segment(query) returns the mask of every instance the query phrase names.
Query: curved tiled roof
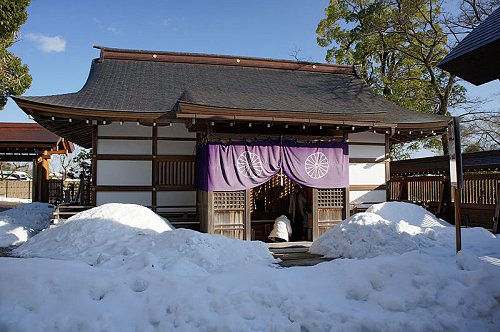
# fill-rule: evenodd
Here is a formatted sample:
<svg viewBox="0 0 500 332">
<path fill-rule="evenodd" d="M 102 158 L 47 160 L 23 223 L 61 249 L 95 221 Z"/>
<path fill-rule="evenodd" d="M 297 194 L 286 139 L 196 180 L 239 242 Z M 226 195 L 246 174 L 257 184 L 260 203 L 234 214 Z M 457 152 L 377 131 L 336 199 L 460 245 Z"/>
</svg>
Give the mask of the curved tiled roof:
<svg viewBox="0 0 500 332">
<path fill-rule="evenodd" d="M 404 109 L 372 92 L 365 82 L 356 75 L 354 67 L 279 60 L 224 56 L 146 51 L 138 51 L 101 48 L 101 57 L 93 60 L 88 80 L 80 91 L 61 95 L 30 97 L 14 97 L 15 101 L 24 109 L 32 113 L 38 109 L 57 108 L 70 117 L 77 111 L 80 117 L 95 118 L 100 114 L 107 115 L 123 112 L 134 115 L 150 115 L 154 118 L 179 112 L 179 104 L 185 104 L 224 109 L 228 112 L 232 110 L 243 110 L 248 113 L 271 112 L 285 112 L 303 117 L 363 116 L 363 120 L 394 124 L 415 124 L 445 122 L 447 117 L 410 111 Z"/>
</svg>

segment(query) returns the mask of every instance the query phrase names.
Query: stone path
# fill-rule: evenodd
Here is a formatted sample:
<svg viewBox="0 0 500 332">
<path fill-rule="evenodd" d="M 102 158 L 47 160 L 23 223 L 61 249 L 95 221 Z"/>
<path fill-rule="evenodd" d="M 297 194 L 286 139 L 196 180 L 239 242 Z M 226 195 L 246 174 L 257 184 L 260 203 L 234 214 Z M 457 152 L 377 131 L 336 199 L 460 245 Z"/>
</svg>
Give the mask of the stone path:
<svg viewBox="0 0 500 332">
<path fill-rule="evenodd" d="M 273 257 L 281 259 L 279 265 L 283 267 L 304 266 L 312 266 L 323 262 L 329 261 L 333 260 L 319 255 L 312 254 L 308 252 L 310 245 L 311 247 L 312 242 L 303 241 L 301 242 L 293 242 L 289 243 L 285 242 L 279 243 L 268 243 L 269 250 L 273 255 Z"/>
</svg>

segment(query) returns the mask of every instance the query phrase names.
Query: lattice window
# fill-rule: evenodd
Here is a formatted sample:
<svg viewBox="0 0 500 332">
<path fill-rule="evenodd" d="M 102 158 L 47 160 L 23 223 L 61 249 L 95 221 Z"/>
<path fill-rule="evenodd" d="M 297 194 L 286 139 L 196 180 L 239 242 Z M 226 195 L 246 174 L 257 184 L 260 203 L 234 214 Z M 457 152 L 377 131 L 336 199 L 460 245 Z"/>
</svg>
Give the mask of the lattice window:
<svg viewBox="0 0 500 332">
<path fill-rule="evenodd" d="M 157 166 L 158 178 L 158 185 L 163 186 L 182 186 L 191 187 L 194 185 L 195 169 L 195 160 L 191 157 L 186 157 L 185 161 L 181 159 L 163 160 L 158 160 Z"/>
<path fill-rule="evenodd" d="M 344 204 L 344 189 L 341 188 L 337 189 L 318 189 L 318 208 L 342 208 Z"/>
<path fill-rule="evenodd" d="M 233 192 L 213 192 L 213 206 L 214 210 L 245 210 L 245 191 L 237 191 Z"/>
</svg>

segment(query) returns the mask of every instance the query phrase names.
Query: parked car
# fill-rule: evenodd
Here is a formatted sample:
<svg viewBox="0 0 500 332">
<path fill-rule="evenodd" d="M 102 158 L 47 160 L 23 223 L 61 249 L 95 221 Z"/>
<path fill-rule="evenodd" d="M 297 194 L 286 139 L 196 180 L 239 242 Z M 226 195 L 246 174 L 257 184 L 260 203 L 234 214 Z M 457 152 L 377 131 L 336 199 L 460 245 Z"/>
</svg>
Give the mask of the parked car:
<svg viewBox="0 0 500 332">
<path fill-rule="evenodd" d="M 0 177 L 1 178 L 8 180 L 31 181 L 30 180 L 32 179 L 30 177 L 26 172 L 18 171 L 13 172 L 9 171 L 4 171 L 3 174 L 3 178 L 1 174 Z"/>
</svg>

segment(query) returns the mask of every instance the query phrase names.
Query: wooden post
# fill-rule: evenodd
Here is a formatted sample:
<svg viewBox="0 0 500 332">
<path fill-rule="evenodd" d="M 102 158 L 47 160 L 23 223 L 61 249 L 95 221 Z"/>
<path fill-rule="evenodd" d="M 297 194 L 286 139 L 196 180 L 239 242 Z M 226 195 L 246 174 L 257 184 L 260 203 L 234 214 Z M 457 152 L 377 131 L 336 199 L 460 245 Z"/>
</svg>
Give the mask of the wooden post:
<svg viewBox="0 0 500 332">
<path fill-rule="evenodd" d="M 318 189 L 316 188 L 312 188 L 312 207 L 313 223 L 312 236 L 312 240 L 315 241 L 319 236 L 319 225 L 318 220 L 319 216 L 318 205 Z"/>
<path fill-rule="evenodd" d="M 458 117 L 453 117 L 450 121 L 448 125 L 449 152 L 450 162 L 450 182 L 454 197 L 455 222 L 456 232 L 456 252 L 458 253 L 461 249 L 461 228 L 460 204 L 461 200 L 460 195 L 460 191 L 463 186 L 463 178 L 462 159 L 461 150 L 460 127 Z"/>
<path fill-rule="evenodd" d="M 97 180 L 97 164 L 98 142 L 98 126 L 96 125 L 92 125 L 92 148 L 91 171 L 91 196 L 92 204 L 93 206 L 97 206 L 97 194 L 96 190 Z"/>
<path fill-rule="evenodd" d="M 151 200 L 152 210 L 157 213 L 157 188 L 159 183 L 158 176 L 158 167 L 157 152 L 158 130 L 157 126 L 152 126 L 152 154 L 151 169 L 152 175 L 151 173 L 152 183 Z"/>
<path fill-rule="evenodd" d="M 461 249 L 461 218 L 460 211 L 461 193 L 461 189 L 453 186 L 454 200 L 455 221 L 456 235 L 456 252 L 458 253 Z"/>
<path fill-rule="evenodd" d="M 444 210 L 445 183 L 445 180 L 444 177 L 440 184 L 439 189 L 439 199 L 438 206 L 436 214 L 438 217 L 442 218 L 442 213 Z"/>
<path fill-rule="evenodd" d="M 500 181 L 497 181 L 496 184 L 496 203 L 495 214 L 493 218 L 493 233 L 496 234 L 499 232 L 499 228 L 500 208 Z"/>
<path fill-rule="evenodd" d="M 212 234 L 214 233 L 214 215 L 213 196 L 213 192 L 206 192 L 207 198 L 207 208 L 205 212 L 206 213 L 207 233 Z"/>
<path fill-rule="evenodd" d="M 245 190 L 245 206 L 244 219 L 245 217 L 244 226 L 244 239 L 250 241 L 251 239 L 251 211 L 250 190 L 252 189 L 249 189 Z"/>
</svg>

